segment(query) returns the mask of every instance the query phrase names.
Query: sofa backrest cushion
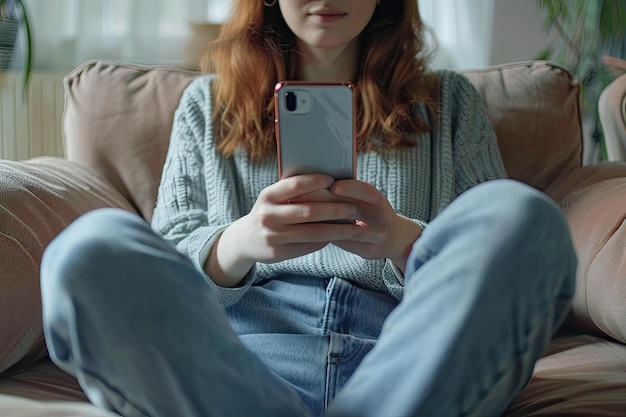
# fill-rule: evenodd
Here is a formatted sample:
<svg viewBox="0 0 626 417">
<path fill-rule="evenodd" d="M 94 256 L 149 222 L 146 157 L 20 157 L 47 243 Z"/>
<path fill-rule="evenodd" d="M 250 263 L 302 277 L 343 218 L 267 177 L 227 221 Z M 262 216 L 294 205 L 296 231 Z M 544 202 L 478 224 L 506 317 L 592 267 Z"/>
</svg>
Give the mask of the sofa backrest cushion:
<svg viewBox="0 0 626 417">
<path fill-rule="evenodd" d="M 77 68 L 65 77 L 64 82 L 66 100 L 63 121 L 63 128 L 66 159 L 88 166 L 109 179 L 145 219 L 150 220 L 156 199 L 156 195 L 162 169 L 169 142 L 174 113 L 184 89 L 199 74 L 171 67 L 152 67 L 104 61 L 90 61 Z"/>
<path fill-rule="evenodd" d="M 471 71 L 464 72 L 483 97 L 489 117 L 498 138 L 499 146 L 507 171 L 510 177 L 528 184 L 543 191 L 556 179 L 582 164 L 582 133 L 579 106 L 579 84 L 567 70 L 556 64 L 543 61 L 530 61 L 502 65 Z"/>
<path fill-rule="evenodd" d="M 174 111 L 185 87 L 200 74 L 169 67 L 142 66 L 106 61 L 92 61 L 84 64 L 65 77 L 66 104 L 63 125 L 67 158 L 90 167 L 108 178 L 147 220 L 151 219 L 162 167 L 167 149 Z M 582 142 L 578 104 L 578 87 L 569 73 L 558 66 L 545 61 L 534 61 L 497 66 L 465 73 L 483 96 L 488 114 L 494 127 L 509 176 L 543 190 L 558 177 L 581 164 Z"/>
</svg>

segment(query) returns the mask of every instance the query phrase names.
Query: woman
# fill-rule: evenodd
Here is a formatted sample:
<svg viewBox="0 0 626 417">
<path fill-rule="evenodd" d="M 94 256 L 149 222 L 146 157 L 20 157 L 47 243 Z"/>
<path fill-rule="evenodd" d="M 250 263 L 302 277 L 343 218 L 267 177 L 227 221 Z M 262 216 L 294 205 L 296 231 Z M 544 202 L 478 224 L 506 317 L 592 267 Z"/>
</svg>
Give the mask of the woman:
<svg viewBox="0 0 626 417">
<path fill-rule="evenodd" d="M 565 314 L 572 295 L 576 261 L 565 222 L 557 207 L 542 194 L 506 178 L 495 139 L 479 95 L 465 78 L 452 72 L 427 72 L 416 0 L 236 0 L 231 18 L 207 54 L 207 75 L 189 85 L 177 111 L 151 228 L 137 216 L 111 209 L 90 212 L 68 227 L 46 251 L 42 270 L 45 329 L 49 351 L 56 363 L 77 376 L 92 402 L 127 416 L 499 416 L 529 380 L 534 364 Z M 304 175 L 278 180 L 272 94 L 275 83 L 284 79 L 316 81 L 353 81 L 359 94 L 357 179 L 336 181 L 324 175 Z M 352 225 L 327 222 L 348 217 L 357 219 Z"/>
</svg>

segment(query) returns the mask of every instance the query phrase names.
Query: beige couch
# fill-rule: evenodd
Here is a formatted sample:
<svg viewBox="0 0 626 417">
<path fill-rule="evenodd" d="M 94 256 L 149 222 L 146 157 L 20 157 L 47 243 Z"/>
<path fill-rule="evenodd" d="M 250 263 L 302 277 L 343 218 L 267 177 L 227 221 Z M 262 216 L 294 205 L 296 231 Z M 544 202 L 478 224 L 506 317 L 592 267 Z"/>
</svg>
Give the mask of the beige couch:
<svg viewBox="0 0 626 417">
<path fill-rule="evenodd" d="M 0 372 L 0 416 L 111 416 L 89 405 L 75 380 L 58 369 L 46 358 L 40 319 L 39 266 L 42 252 L 51 239 L 80 214 L 99 207 L 113 206 L 140 213 L 146 220 L 151 218 L 161 169 L 167 147 L 173 112 L 184 87 L 199 74 L 171 68 L 142 67 L 109 62 L 90 62 L 73 71 L 65 78 L 66 106 L 63 125 L 67 159 L 41 158 L 20 162 L 0 161 Z M 581 131 L 577 84 L 564 69 L 546 62 L 523 62 L 465 73 L 483 95 L 510 176 L 546 192 L 562 205 L 568 219 L 579 255 L 578 285 L 571 316 L 535 369 L 533 380 L 507 412 L 507 416 L 626 416 L 626 206 L 626 164 L 605 164 L 581 167 Z"/>
</svg>

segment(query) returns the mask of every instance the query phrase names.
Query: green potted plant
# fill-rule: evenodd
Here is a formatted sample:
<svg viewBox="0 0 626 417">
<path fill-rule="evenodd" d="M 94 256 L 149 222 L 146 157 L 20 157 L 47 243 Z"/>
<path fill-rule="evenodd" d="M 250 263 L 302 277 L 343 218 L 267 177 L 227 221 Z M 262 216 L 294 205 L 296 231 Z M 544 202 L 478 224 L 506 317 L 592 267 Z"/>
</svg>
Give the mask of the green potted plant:
<svg viewBox="0 0 626 417">
<path fill-rule="evenodd" d="M 545 12 L 545 23 L 547 31 L 554 30 L 558 35 L 555 41 L 541 54 L 540 59 L 552 59 L 564 65 L 572 71 L 581 83 L 581 99 L 584 116 L 594 121 L 593 138 L 596 143 L 603 143 L 597 113 L 597 101 L 601 92 L 612 80 L 614 76 L 607 67 L 603 58 L 608 55 L 623 58 L 626 50 L 626 0 L 538 0 L 539 7 Z"/>
<path fill-rule="evenodd" d="M 29 82 L 32 66 L 33 51 L 31 30 L 27 8 L 23 0 L 0 0 L 0 71 L 7 70 L 14 52 L 18 31 L 21 25 L 23 25 L 26 41 L 24 72 L 24 79 L 23 84 L 25 93 Z"/>
</svg>

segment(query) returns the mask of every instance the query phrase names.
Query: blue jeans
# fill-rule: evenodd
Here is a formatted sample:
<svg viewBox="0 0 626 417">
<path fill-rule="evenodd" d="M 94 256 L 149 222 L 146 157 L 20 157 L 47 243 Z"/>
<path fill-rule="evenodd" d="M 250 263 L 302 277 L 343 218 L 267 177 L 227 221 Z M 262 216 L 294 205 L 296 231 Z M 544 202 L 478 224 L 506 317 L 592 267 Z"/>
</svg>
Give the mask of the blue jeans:
<svg viewBox="0 0 626 417">
<path fill-rule="evenodd" d="M 217 304 L 212 288 L 186 258 L 153 232 L 147 223 L 137 216 L 115 209 L 101 209 L 84 215 L 67 228 L 46 250 L 42 265 L 42 286 L 45 334 L 50 355 L 59 366 L 76 376 L 93 403 L 128 416 L 172 417 L 247 416 L 407 417 L 412 416 L 499 416 L 529 380 L 534 365 L 564 317 L 573 295 L 576 261 L 567 225 L 558 207 L 543 194 L 508 179 L 478 185 L 457 198 L 430 225 L 414 245 L 406 269 L 404 299 L 399 303 L 391 296 L 365 289 L 339 278 L 325 279 L 309 276 L 282 276 L 253 285 L 239 303 L 226 309 Z"/>
</svg>

